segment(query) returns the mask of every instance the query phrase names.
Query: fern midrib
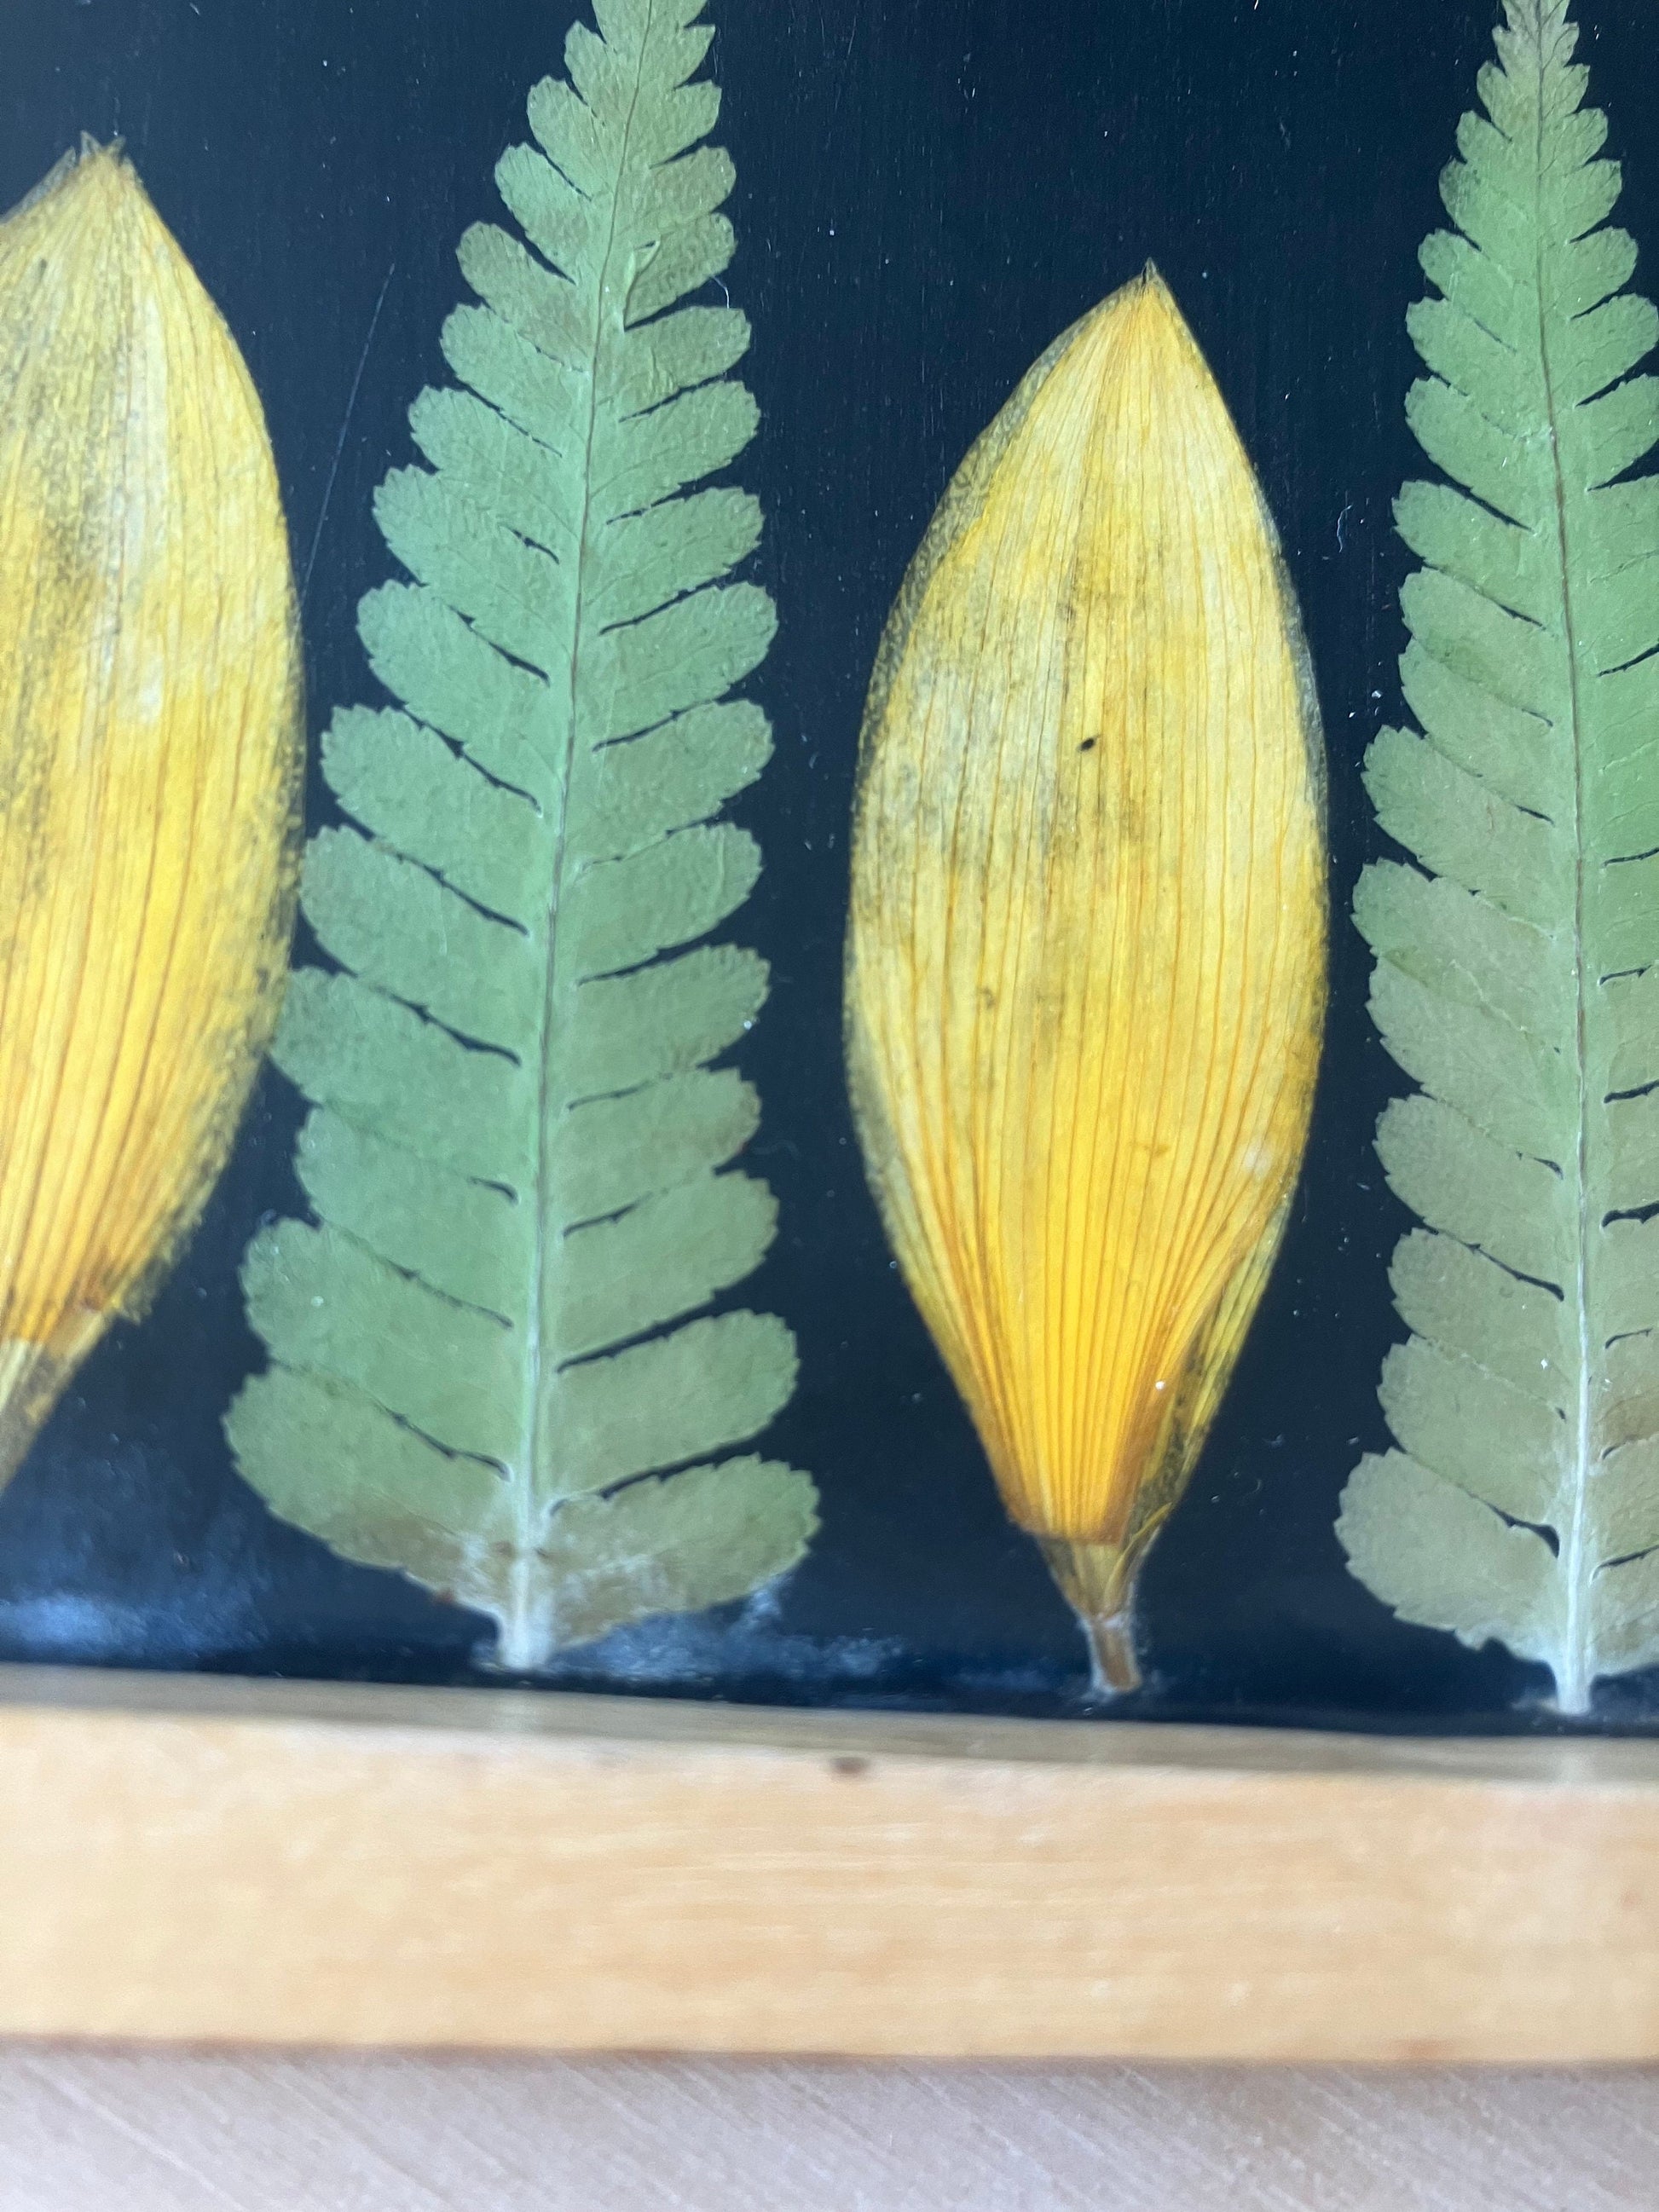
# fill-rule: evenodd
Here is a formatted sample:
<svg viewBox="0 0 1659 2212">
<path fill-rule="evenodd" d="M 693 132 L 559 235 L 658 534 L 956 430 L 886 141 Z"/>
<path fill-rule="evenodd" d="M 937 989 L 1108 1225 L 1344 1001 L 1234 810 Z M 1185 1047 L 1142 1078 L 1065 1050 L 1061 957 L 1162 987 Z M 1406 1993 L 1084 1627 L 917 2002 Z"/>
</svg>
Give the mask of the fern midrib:
<svg viewBox="0 0 1659 2212">
<path fill-rule="evenodd" d="M 647 0 L 633 87 L 611 187 L 609 222 L 595 288 L 588 398 L 580 448 L 580 501 L 575 542 L 575 576 L 569 620 L 568 677 L 564 746 L 555 783 L 557 803 L 545 928 L 546 977 L 537 1037 L 538 1077 L 531 1296 L 528 1301 L 523 1423 L 514 1509 L 516 1541 L 511 1572 L 509 1613 L 500 1633 L 502 1663 L 514 1666 L 521 1643 L 533 1635 L 532 1622 L 541 1515 L 548 1504 L 540 1446 L 559 1370 L 546 1371 L 547 1315 L 558 1249 L 567 1232 L 550 1224 L 553 1120 L 568 1110 L 568 1084 L 562 1079 L 560 1002 L 566 984 L 558 953 L 559 918 L 564 896 L 572 781 L 577 741 L 592 495 L 593 458 L 599 406 L 599 369 L 623 182 L 627 173 L 632 132 L 654 15 L 653 0 Z"/>
<path fill-rule="evenodd" d="M 1577 1123 L 1573 1162 L 1576 1180 L 1572 1293 L 1577 1358 L 1572 1452 L 1556 1503 L 1556 1530 L 1565 1593 L 1565 1613 L 1555 1673 L 1558 1705 L 1565 1712 L 1579 1712 L 1589 1706 L 1590 1673 L 1585 1583 L 1586 1525 L 1593 1426 L 1589 1267 L 1591 1230 L 1589 1138 L 1592 1098 L 1589 1069 L 1583 723 L 1567 499 L 1550 341 L 1543 198 L 1546 69 L 1541 9 L 1538 17 L 1538 63 L 1534 108 L 1535 271 L 1541 375 L 1549 437 L 1572 754 L 1574 1036 Z"/>
</svg>

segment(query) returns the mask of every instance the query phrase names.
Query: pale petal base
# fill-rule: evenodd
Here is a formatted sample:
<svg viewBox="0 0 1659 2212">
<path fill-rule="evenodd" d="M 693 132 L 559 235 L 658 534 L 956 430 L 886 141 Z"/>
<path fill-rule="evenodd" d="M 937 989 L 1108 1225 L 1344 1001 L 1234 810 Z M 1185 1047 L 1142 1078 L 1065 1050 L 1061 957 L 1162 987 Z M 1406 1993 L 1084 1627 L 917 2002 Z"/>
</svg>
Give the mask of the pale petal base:
<svg viewBox="0 0 1659 2212">
<path fill-rule="evenodd" d="M 106 1316 L 88 1312 L 61 1326 L 49 1346 L 19 1339 L 0 1339 L 0 1488 L 3 1488 L 17 1471 L 66 1386 L 106 1328 Z"/>
<path fill-rule="evenodd" d="M 1090 1651 L 1092 1697 L 1101 1702 L 1141 1687 L 1142 1679 L 1134 1647 L 1133 1605 L 1134 1584 L 1145 1545 L 1129 1550 L 1107 1544 L 1039 1537 L 1039 1546 L 1055 1583 L 1076 1613 Z"/>
</svg>

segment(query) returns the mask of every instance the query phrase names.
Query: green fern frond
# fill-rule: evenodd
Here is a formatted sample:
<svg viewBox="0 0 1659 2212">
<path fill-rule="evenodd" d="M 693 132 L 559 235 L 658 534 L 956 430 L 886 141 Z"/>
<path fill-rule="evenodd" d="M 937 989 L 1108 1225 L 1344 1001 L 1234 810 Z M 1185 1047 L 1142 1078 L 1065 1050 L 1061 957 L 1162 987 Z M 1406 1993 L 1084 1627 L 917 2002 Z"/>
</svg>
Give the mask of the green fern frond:
<svg viewBox="0 0 1659 2212">
<path fill-rule="evenodd" d="M 1441 191 L 1456 231 L 1431 236 L 1421 259 L 1437 295 L 1412 310 L 1411 333 L 1430 373 L 1409 395 L 1411 427 L 1449 483 L 1407 484 L 1396 508 L 1400 531 L 1423 564 L 1405 585 L 1404 695 L 1419 728 L 1384 730 L 1368 755 L 1367 781 L 1382 825 L 1419 864 L 1376 863 L 1361 878 L 1355 917 L 1376 955 L 1371 1009 L 1390 1052 L 1421 1089 L 1384 1113 L 1377 1144 L 1391 1186 L 1424 1223 L 1396 1250 L 1392 1286 L 1410 1338 L 1388 1356 L 1381 1397 L 1399 1449 L 1364 1461 L 1347 1485 L 1339 1530 L 1356 1573 L 1403 1618 L 1508 1648 L 1552 1669 L 1563 1710 L 1585 1710 L 1594 1680 L 1659 1657 L 1659 478 L 1628 475 L 1659 440 L 1659 381 L 1632 374 L 1659 337 L 1654 307 L 1623 289 L 1637 258 L 1629 236 L 1606 224 L 1621 184 L 1574 51 L 1565 0 L 1506 0 L 1497 67 L 1487 64 Z"/>
<path fill-rule="evenodd" d="M 528 103 L 535 141 L 503 156 L 496 180 L 524 237 L 481 224 L 461 240 L 460 267 L 479 301 L 450 317 L 441 343 L 459 387 L 422 392 L 410 419 L 426 465 L 394 471 L 376 501 L 384 537 L 410 576 L 368 596 L 359 622 L 374 672 L 402 708 L 344 710 L 325 737 L 324 772 L 355 826 L 322 830 L 306 858 L 303 907 L 338 971 L 295 975 L 275 1054 L 313 1105 L 296 1157 L 316 1222 L 281 1221 L 251 1245 L 243 1272 L 250 1315 L 271 1357 L 228 1416 L 239 1465 L 274 1508 L 352 1559 L 400 1571 L 495 1620 L 500 1665 L 533 1670 L 556 1650 L 649 1613 L 700 1607 L 750 1591 L 799 1559 L 816 1523 L 809 1478 L 754 1456 L 717 1458 L 768 1425 L 793 1389 L 795 1348 L 781 1321 L 743 1310 L 685 1319 L 755 1268 L 775 1234 L 767 1187 L 726 1167 L 757 1126 L 754 1091 L 715 1060 L 750 1030 L 767 990 L 763 961 L 724 944 L 687 950 L 746 898 L 760 866 L 753 840 L 718 814 L 763 769 L 771 742 L 759 708 L 724 696 L 762 661 L 775 624 L 764 592 L 725 578 L 757 543 L 759 506 L 735 488 L 689 489 L 727 466 L 755 431 L 755 402 L 727 373 L 748 347 L 747 320 L 730 306 L 677 305 L 727 264 L 732 163 L 707 144 L 720 94 L 695 76 L 711 39 L 697 0 L 595 0 L 599 32 L 570 30 L 565 81 L 538 84 Z"/>
</svg>

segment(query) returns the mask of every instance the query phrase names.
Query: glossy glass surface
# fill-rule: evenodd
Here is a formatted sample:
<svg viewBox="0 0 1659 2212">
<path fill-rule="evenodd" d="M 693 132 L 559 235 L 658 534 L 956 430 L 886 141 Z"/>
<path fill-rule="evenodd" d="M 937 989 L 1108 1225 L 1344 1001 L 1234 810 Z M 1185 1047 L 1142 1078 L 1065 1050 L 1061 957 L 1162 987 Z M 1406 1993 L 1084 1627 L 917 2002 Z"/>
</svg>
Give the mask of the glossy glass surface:
<svg viewBox="0 0 1659 2212">
<path fill-rule="evenodd" d="M 818 1478 L 824 1523 L 813 1553 L 776 1597 L 744 1610 L 627 1631 L 561 1663 L 568 1683 L 766 1698 L 1067 1711 L 1086 1680 L 1083 1645 L 1032 1545 L 1007 1524 L 969 1428 L 892 1269 L 861 1175 L 842 1088 L 839 998 L 849 807 L 860 713 L 880 625 L 934 502 L 966 448 L 1049 339 L 1153 257 L 1217 374 L 1277 518 L 1310 638 L 1331 755 L 1333 1007 L 1310 1152 L 1285 1249 L 1193 1488 L 1146 1571 L 1140 1624 L 1149 1686 L 1121 1712 L 1409 1727 L 1551 1725 L 1523 1706 L 1541 1674 L 1396 1622 L 1350 1577 L 1332 1530 L 1340 1489 L 1362 1449 L 1383 1446 L 1376 1372 L 1396 1335 L 1384 1269 L 1407 1217 L 1385 1188 L 1370 1141 L 1381 1103 L 1403 1085 L 1366 1018 L 1367 954 L 1346 915 L 1355 873 L 1379 842 L 1358 775 L 1364 744 L 1398 710 L 1395 489 L 1419 465 L 1401 407 L 1417 365 L 1404 328 L 1420 240 L 1441 218 L 1435 183 L 1491 45 L 1486 0 L 714 0 L 739 252 L 725 282 L 756 330 L 746 368 L 763 421 L 737 473 L 767 511 L 757 573 L 779 603 L 779 637 L 753 688 L 775 724 L 775 763 L 738 810 L 763 841 L 767 867 L 734 932 L 772 962 L 773 999 L 742 1056 L 767 1109 L 751 1157 L 781 1200 L 781 1237 L 742 1297 L 797 1329 L 803 1382 L 767 1446 Z M 406 405 L 441 369 L 436 332 L 463 291 L 453 247 L 466 224 L 496 214 L 491 167 L 523 128 L 526 89 L 559 62 L 567 14 L 553 0 L 20 0 L 9 15 L 0 115 L 0 201 L 24 192 L 82 131 L 119 135 L 245 350 L 268 408 L 304 593 L 314 734 L 336 703 L 377 698 L 353 629 L 357 598 L 391 571 L 369 501 L 385 469 L 409 457 Z M 479 1624 L 276 1522 L 234 1475 L 219 1419 L 258 1348 L 245 1326 L 234 1269 L 261 1217 L 301 1207 L 289 1160 L 298 1101 L 270 1074 L 200 1234 L 148 1319 L 102 1345 L 0 1506 L 0 1656 L 405 1680 L 470 1680 Z M 1659 89 L 1641 9 L 1593 0 L 1580 49 L 1626 166 L 1620 222 L 1659 246 Z M 1640 1723 L 1652 1686 L 1640 1676 L 1602 1687 L 1601 1719 Z"/>
</svg>

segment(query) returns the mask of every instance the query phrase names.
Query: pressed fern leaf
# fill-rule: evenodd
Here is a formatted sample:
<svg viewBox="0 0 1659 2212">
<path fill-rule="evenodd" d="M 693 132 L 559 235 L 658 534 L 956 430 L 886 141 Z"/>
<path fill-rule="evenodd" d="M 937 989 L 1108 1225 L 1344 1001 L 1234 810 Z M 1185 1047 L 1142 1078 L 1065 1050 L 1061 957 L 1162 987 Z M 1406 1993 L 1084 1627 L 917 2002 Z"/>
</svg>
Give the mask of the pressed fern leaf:
<svg viewBox="0 0 1659 2212">
<path fill-rule="evenodd" d="M 1589 107 L 1564 0 L 1511 0 L 1479 87 L 1487 115 L 1466 115 L 1441 190 L 1456 230 L 1430 237 L 1421 259 L 1437 295 L 1412 310 L 1411 332 L 1429 371 L 1407 402 L 1413 432 L 1449 483 L 1407 484 L 1396 509 L 1401 532 L 1423 563 L 1405 585 L 1404 696 L 1419 727 L 1383 731 L 1368 755 L 1367 780 L 1382 828 L 1421 864 L 1376 863 L 1361 878 L 1355 918 L 1377 955 L 1371 1007 L 1389 1051 L 1422 1088 L 1385 1111 L 1377 1144 L 1391 1186 L 1423 1221 L 1395 1252 L 1392 1285 L 1411 1337 L 1387 1358 L 1380 1393 L 1398 1450 L 1365 1458 L 1347 1485 L 1339 1529 L 1356 1573 L 1403 1618 L 1508 1648 L 1552 1669 L 1561 1709 L 1584 1711 L 1596 1677 L 1659 1661 L 1659 480 L 1628 475 L 1659 440 L 1659 380 L 1632 373 L 1659 337 L 1654 307 L 1622 289 L 1637 259 L 1630 238 L 1604 223 L 1620 188 L 1618 165 L 1598 158 L 1605 119 Z"/>
<path fill-rule="evenodd" d="M 296 1156 L 316 1222 L 282 1221 L 251 1245 L 244 1273 L 250 1314 L 271 1354 L 228 1419 L 240 1466 L 274 1508 L 353 1559 L 397 1569 L 495 1619 L 499 1664 L 521 1671 L 628 1620 L 738 1597 L 793 1564 L 816 1524 L 809 1478 L 755 1456 L 714 1457 L 763 1430 L 791 1395 L 796 1354 L 782 1322 L 744 1310 L 684 1319 L 752 1271 L 773 1238 L 775 1205 L 763 1183 L 723 1169 L 756 1127 L 753 1091 L 714 1060 L 750 1028 L 767 988 L 763 963 L 725 944 L 684 951 L 743 902 L 760 866 L 751 838 L 715 816 L 767 760 L 769 732 L 757 707 L 723 697 L 763 659 L 775 623 L 764 592 L 723 579 L 757 544 L 758 505 L 734 488 L 687 489 L 726 466 L 753 435 L 755 403 L 726 373 L 747 348 L 748 323 L 730 307 L 676 306 L 726 265 L 731 161 L 706 145 L 720 94 L 693 77 L 711 39 L 696 0 L 596 0 L 599 32 L 570 30 L 567 82 L 544 81 L 528 103 L 536 144 L 509 150 L 496 180 L 525 237 L 479 225 L 461 241 L 461 269 L 480 301 L 450 317 L 442 348 L 462 388 L 422 392 L 410 422 L 428 466 L 394 471 L 376 505 L 387 544 L 413 578 L 370 593 L 359 619 L 373 669 L 402 708 L 340 713 L 325 738 L 325 773 L 354 823 L 315 836 L 303 871 L 303 908 L 338 970 L 295 975 L 275 1051 L 314 1105 Z"/>
</svg>

